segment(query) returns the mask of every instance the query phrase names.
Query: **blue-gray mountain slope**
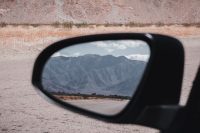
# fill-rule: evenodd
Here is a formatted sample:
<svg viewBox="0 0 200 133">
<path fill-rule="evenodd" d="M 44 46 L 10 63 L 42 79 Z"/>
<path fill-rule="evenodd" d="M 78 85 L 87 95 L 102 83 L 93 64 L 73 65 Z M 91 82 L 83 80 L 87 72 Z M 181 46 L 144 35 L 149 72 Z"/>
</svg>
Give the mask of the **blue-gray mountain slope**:
<svg viewBox="0 0 200 133">
<path fill-rule="evenodd" d="M 65 56 L 52 57 L 48 61 L 44 69 L 42 77 L 42 83 L 45 89 L 51 92 L 58 93 L 67 93 L 67 94 L 71 93 L 90 94 L 95 93 L 101 95 L 109 95 L 128 96 L 132 96 L 143 74 L 145 68 L 146 62 L 134 60 L 130 60 L 123 56 L 117 57 L 110 55 L 103 56 L 95 55 L 88 54 L 83 56 L 75 57 L 63 57 Z"/>
</svg>

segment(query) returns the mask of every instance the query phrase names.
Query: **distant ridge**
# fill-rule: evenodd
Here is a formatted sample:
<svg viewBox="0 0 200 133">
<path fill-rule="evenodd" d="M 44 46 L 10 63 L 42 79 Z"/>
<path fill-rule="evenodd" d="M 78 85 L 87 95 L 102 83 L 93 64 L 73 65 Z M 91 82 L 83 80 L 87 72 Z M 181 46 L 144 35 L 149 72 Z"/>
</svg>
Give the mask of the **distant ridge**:
<svg viewBox="0 0 200 133">
<path fill-rule="evenodd" d="M 43 76 L 42 85 L 43 83 L 44 88 L 51 92 L 58 93 L 75 93 L 90 94 L 94 93 L 102 95 L 114 95 L 127 96 L 131 96 L 135 90 L 142 76 L 146 64 L 144 61 L 130 60 L 123 56 L 117 57 L 110 55 L 102 56 L 90 54 L 91 55 L 87 55 L 76 57 L 67 57 L 61 56 L 53 57 L 49 60 L 44 69 Z"/>
</svg>

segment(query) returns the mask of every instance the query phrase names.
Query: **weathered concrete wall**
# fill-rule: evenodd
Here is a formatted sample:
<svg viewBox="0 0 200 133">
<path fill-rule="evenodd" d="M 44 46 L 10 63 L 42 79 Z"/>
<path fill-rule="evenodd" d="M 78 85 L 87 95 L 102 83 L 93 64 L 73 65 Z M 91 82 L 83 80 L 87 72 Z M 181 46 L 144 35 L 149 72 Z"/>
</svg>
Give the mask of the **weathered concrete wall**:
<svg viewBox="0 0 200 133">
<path fill-rule="evenodd" d="M 200 0 L 39 0 L 0 0 L 0 23 L 30 24 L 43 24 L 62 23 L 66 23 L 70 22 L 77 23 L 128 23 L 133 22 L 131 23 L 153 24 L 158 23 L 171 24 L 178 23 L 176 24 L 191 23 L 200 23 Z"/>
</svg>

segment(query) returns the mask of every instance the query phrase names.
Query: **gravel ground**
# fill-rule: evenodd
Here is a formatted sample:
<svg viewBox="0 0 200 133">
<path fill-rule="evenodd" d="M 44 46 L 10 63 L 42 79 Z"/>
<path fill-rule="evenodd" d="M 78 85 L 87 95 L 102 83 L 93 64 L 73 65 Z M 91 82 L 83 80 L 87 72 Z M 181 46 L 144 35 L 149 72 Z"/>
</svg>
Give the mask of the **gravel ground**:
<svg viewBox="0 0 200 133">
<path fill-rule="evenodd" d="M 96 1 L 92 0 L 28 0 L 0 0 L 0 22 L 19 24 L 42 24 L 73 23 L 79 23 L 83 24 L 92 23 L 105 23 L 103 24 L 112 23 L 130 23 L 133 25 L 150 23 L 157 24 L 182 24 L 186 23 L 188 24 L 193 23 L 199 24 L 200 20 L 200 9 L 199 11 L 200 1 L 198 0 L 175 0 L 177 1 L 167 0 L 162 1 L 160 0 L 127 0 L 123 1 L 119 0 L 100 0 Z"/>
<path fill-rule="evenodd" d="M 122 125 L 107 123 L 88 118 L 57 107 L 46 101 L 37 93 L 31 84 L 31 74 L 35 56 L 47 45 L 38 46 L 41 45 L 35 45 L 40 49 L 32 49 L 33 44 L 28 45 L 28 42 L 26 47 L 20 45 L 7 45 L 11 42 L 13 42 L 13 37 L 17 43 L 15 44 L 21 44 L 17 42 L 18 38 L 13 36 L 7 36 L 8 40 L 5 40 L 5 36 L 3 37 L 0 31 L 0 42 L 6 42 L 4 43 L 0 43 L 0 56 L 1 54 L 0 63 L 0 92 L 0 132 L 4 133 L 25 133 L 29 132 L 38 133 L 60 133 L 64 132 L 71 133 L 80 133 L 84 132 L 93 133 L 101 133 L 99 132 L 112 133 L 155 133 L 159 130 L 152 129 L 145 127 L 133 125 Z M 186 57 L 184 77 L 183 88 L 180 104 L 184 105 L 186 103 L 187 97 L 189 93 L 191 85 L 197 69 L 197 67 L 200 63 L 200 43 L 200 35 L 190 36 L 176 36 L 183 42 L 186 53 Z M 59 38 L 57 35 L 52 40 L 54 41 Z M 27 40 L 20 42 L 24 44 Z M 19 50 L 24 50 L 24 52 Z"/>
<path fill-rule="evenodd" d="M 51 104 L 46 101 L 38 94 L 30 83 L 31 79 L 31 70 L 33 65 L 34 59 L 23 59 L 21 60 L 9 60 L 0 62 L 0 85 L 1 83 L 0 91 L 1 89 L 0 98 L 0 132 L 6 132 L 11 133 L 15 132 L 24 133 L 30 132 L 37 133 L 72 133 L 97 133 L 101 132 L 110 133 L 119 133 L 130 132 L 135 133 L 146 132 L 150 132 L 154 133 L 156 131 L 145 128 L 141 128 L 137 126 L 127 125 L 108 124 L 103 122 L 85 117 L 60 108 Z"/>
</svg>

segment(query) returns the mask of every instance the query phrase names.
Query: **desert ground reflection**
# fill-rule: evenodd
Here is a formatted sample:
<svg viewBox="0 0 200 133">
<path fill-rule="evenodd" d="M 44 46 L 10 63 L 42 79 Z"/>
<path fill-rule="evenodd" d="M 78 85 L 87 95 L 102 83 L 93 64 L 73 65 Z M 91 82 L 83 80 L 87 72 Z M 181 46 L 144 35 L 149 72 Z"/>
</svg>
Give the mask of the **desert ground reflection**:
<svg viewBox="0 0 200 133">
<path fill-rule="evenodd" d="M 126 98 L 113 98 L 105 97 L 107 98 L 93 97 L 89 97 L 85 98 L 80 96 L 65 96 L 53 95 L 57 98 L 65 102 L 70 104 L 81 108 L 87 110 L 97 113 L 107 115 L 114 115 L 120 113 L 126 106 L 130 100 Z"/>
</svg>

